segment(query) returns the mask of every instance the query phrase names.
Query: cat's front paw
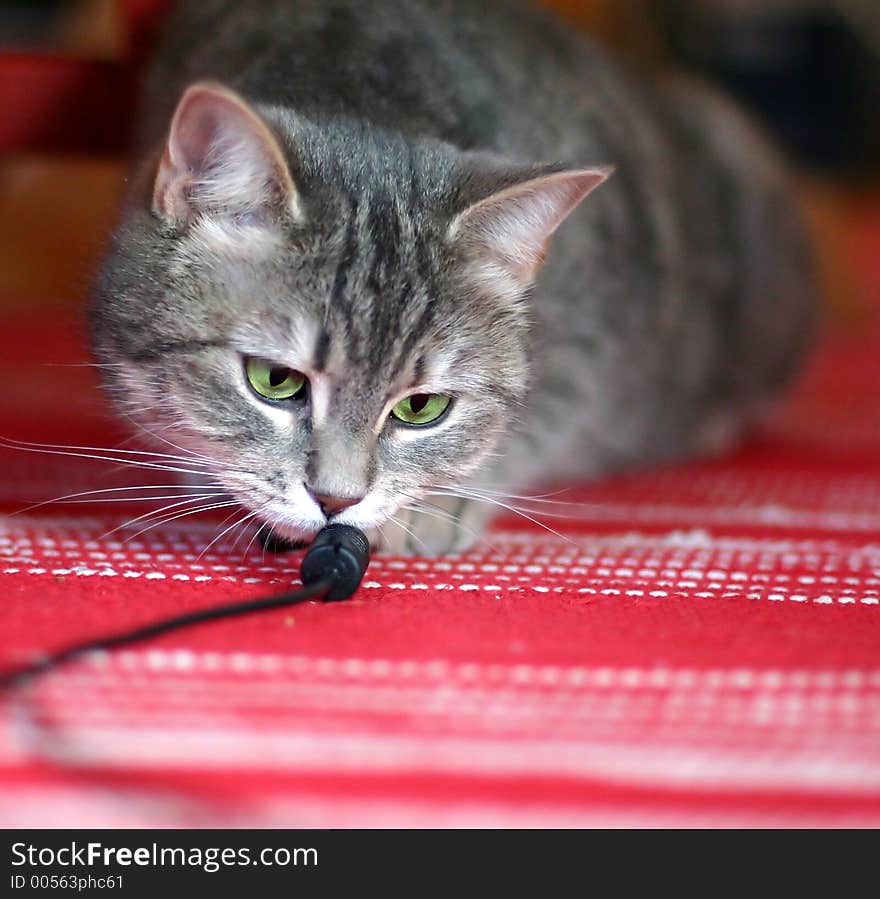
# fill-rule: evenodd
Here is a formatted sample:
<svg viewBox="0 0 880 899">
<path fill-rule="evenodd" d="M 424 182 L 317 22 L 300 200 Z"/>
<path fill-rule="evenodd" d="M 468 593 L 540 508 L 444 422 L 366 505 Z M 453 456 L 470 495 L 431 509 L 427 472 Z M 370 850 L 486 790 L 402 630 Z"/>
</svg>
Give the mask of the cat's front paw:
<svg viewBox="0 0 880 899">
<path fill-rule="evenodd" d="M 466 551 L 482 538 L 491 512 L 482 504 L 471 500 L 448 497 L 435 497 L 428 508 L 421 510 L 406 509 L 400 510 L 386 523 L 369 534 L 373 548 L 377 551 L 393 555 L 410 556 L 438 556 Z"/>
</svg>

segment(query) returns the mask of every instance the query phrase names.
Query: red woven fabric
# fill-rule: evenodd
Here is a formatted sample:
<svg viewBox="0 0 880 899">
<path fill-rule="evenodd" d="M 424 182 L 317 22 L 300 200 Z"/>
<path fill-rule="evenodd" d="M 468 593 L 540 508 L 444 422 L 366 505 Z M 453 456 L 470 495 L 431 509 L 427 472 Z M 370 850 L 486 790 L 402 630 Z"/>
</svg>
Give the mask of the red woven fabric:
<svg viewBox="0 0 880 899">
<path fill-rule="evenodd" d="M 583 502 L 575 519 L 549 519 L 557 537 L 511 515 L 496 522 L 489 546 L 460 557 L 434 560 L 376 557 L 357 599 L 337 605 L 314 604 L 200 627 L 64 669 L 33 685 L 26 698 L 6 699 L 0 729 L 0 824 L 45 826 L 180 825 L 879 825 L 880 806 L 880 327 L 828 341 L 771 428 L 735 454 L 576 488 L 558 499 Z M 132 537 L 136 529 L 102 535 L 148 506 L 50 505 L 23 515 L 0 517 L 1 660 L 5 661 L 180 612 L 281 589 L 295 581 L 299 556 L 270 557 L 228 534 L 200 556 L 223 518 L 183 519 Z M 121 436 L 106 419 L 90 368 L 44 364 L 85 360 L 84 343 L 73 325 L 20 320 L 3 327 L 3 434 L 34 440 L 112 446 Z M 80 490 L 149 482 L 102 463 L 5 451 L 0 458 L 1 509 Z"/>
</svg>

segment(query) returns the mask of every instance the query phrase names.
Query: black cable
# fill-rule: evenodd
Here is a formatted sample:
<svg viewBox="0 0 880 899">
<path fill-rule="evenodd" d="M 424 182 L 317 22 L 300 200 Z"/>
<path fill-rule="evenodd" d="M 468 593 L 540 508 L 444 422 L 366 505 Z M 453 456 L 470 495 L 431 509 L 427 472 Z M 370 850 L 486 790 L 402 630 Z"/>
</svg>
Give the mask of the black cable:
<svg viewBox="0 0 880 899">
<path fill-rule="evenodd" d="M 359 586 L 370 560 L 369 542 L 363 533 L 354 527 L 339 524 L 328 526 L 319 533 L 303 558 L 300 571 L 303 588 L 275 596 L 243 601 L 181 615 L 119 633 L 76 643 L 27 664 L 0 673 L 0 690 L 16 687 L 36 676 L 90 652 L 117 648 L 198 623 L 269 609 L 293 605 L 309 600 L 339 601 L 349 598 Z"/>
</svg>

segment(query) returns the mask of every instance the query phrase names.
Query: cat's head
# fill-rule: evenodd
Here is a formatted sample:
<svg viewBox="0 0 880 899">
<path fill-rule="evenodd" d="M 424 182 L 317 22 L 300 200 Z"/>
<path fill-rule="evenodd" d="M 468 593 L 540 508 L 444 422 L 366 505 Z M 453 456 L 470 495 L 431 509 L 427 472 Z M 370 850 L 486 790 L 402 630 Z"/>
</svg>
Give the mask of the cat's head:
<svg viewBox="0 0 880 899">
<path fill-rule="evenodd" d="M 217 478 L 246 506 L 286 538 L 310 537 L 331 519 L 364 528 L 375 526 L 432 485 L 455 485 L 497 447 L 526 395 L 529 379 L 528 309 L 525 300 L 554 230 L 608 171 L 515 165 L 489 155 L 462 153 L 437 141 L 414 141 L 352 123 L 315 123 L 284 110 L 252 106 L 219 85 L 200 83 L 189 88 L 180 100 L 161 152 L 146 170 L 139 201 L 131 203 L 99 280 L 93 314 L 95 347 L 123 410 L 146 429 L 214 461 Z"/>
</svg>

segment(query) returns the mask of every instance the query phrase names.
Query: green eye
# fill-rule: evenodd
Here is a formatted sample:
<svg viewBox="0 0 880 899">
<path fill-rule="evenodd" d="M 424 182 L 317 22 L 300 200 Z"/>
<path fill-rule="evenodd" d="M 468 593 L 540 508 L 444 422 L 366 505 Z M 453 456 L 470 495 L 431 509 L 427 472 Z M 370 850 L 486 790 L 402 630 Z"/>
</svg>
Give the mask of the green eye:
<svg viewBox="0 0 880 899">
<path fill-rule="evenodd" d="M 248 380 L 252 388 L 262 397 L 273 400 L 283 400 L 297 398 L 303 395 L 307 381 L 304 375 L 299 372 L 284 366 L 274 364 L 264 359 L 256 358 L 248 358 L 245 367 Z"/>
<path fill-rule="evenodd" d="M 438 394 L 415 394 L 407 397 L 392 408 L 391 415 L 400 421 L 412 425 L 423 425 L 431 423 L 439 419 L 450 405 L 451 397 Z"/>
</svg>

